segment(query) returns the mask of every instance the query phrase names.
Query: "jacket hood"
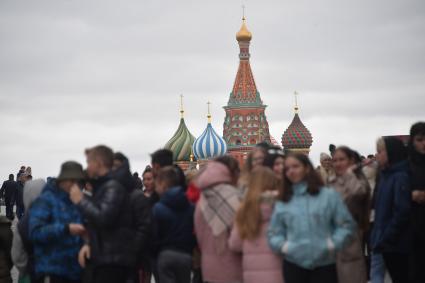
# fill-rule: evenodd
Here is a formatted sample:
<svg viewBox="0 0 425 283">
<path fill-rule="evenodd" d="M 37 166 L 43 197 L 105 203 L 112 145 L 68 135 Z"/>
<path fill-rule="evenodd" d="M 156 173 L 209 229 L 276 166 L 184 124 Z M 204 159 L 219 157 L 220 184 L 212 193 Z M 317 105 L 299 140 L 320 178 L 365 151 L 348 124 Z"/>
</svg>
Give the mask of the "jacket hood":
<svg viewBox="0 0 425 283">
<path fill-rule="evenodd" d="M 134 179 L 130 171 L 130 166 L 128 161 L 124 161 L 122 165 L 118 168 L 110 173 L 110 177 L 115 180 L 119 182 L 121 185 L 125 187 L 127 191 L 133 191 L 136 185 Z"/>
<path fill-rule="evenodd" d="M 160 201 L 162 203 L 168 207 L 174 210 L 182 210 L 186 208 L 189 204 L 189 202 L 186 197 L 185 193 L 182 188 L 183 187 L 173 187 L 169 189 L 161 196 Z"/>
<path fill-rule="evenodd" d="M 202 190 L 210 187 L 217 184 L 224 183 L 231 183 L 232 179 L 231 174 L 229 170 L 224 164 L 214 161 L 210 161 L 203 170 L 200 174 L 195 182 L 197 186 Z"/>
<path fill-rule="evenodd" d="M 24 206 L 27 210 L 28 209 L 32 203 L 41 193 L 43 189 L 46 185 L 45 181 L 41 179 L 37 179 L 35 180 L 27 181 L 25 184 L 23 192 L 23 198 Z"/>
<path fill-rule="evenodd" d="M 393 137 L 386 137 L 384 140 L 390 166 L 391 166 L 402 161 L 407 159 L 407 149 L 406 147 L 401 140 L 398 139 Z"/>
</svg>

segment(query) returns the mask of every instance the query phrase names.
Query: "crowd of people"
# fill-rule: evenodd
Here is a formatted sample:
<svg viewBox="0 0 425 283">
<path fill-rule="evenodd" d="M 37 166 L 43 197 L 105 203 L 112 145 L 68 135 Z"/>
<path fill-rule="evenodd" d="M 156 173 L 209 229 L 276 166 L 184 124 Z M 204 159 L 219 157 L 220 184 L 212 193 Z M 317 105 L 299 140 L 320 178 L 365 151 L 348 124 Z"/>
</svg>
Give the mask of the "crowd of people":
<svg viewBox="0 0 425 283">
<path fill-rule="evenodd" d="M 32 171 L 31 167 L 21 166 L 20 170 L 16 175 L 16 181 L 13 179 L 15 178 L 14 174 L 9 174 L 9 177 L 7 181 L 3 182 L 2 186 L 0 190 L 0 196 L 3 200 L 6 208 L 6 216 L 9 220 L 13 220 L 15 218 L 15 214 L 13 211 L 14 206 L 16 205 L 16 215 L 19 220 L 24 215 L 23 192 L 24 186 L 27 181 L 32 180 Z"/>
<path fill-rule="evenodd" d="M 250 153 L 243 168 L 229 155 L 219 157 L 185 172 L 173 163 L 173 153 L 165 148 L 151 154 L 151 165 L 147 166 L 140 178 L 131 172 L 128 157 L 101 144 L 86 150 L 87 169 L 75 161 L 64 161 L 56 178 L 31 180 L 31 168 L 21 168 L 15 183 L 13 173 L 3 184 L 1 193 L 6 205 L 6 216 L 0 218 L 0 282 L 12 282 L 10 271 L 13 265 L 19 270 L 19 282 L 75 283 L 80 282 L 173 283 L 205 282 L 214 283 L 337 283 L 382 283 L 387 272 L 394 283 L 425 283 L 425 122 L 418 122 L 411 127 L 409 145 L 394 137 L 380 137 L 376 144 L 377 154 L 364 157 L 347 146 L 330 146 L 329 153 L 320 154 L 320 166 L 315 168 L 307 155 L 299 153 L 284 153 L 281 149 L 265 143 L 258 144 Z M 15 229 L 11 229 L 14 203 L 18 220 Z"/>
</svg>

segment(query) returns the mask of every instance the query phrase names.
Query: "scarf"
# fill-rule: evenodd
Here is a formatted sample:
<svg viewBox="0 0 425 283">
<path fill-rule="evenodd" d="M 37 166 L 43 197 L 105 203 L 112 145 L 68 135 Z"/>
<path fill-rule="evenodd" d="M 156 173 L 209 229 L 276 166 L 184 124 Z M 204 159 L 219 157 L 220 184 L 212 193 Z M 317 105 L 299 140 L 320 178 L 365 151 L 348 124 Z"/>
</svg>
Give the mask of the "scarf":
<svg viewBox="0 0 425 283">
<path fill-rule="evenodd" d="M 202 214 L 208 225 L 212 230 L 213 235 L 217 237 L 225 233 L 229 233 L 232 227 L 235 215 L 240 203 L 237 190 L 234 186 L 227 184 L 221 184 L 202 191 L 200 201 L 200 207 Z"/>
</svg>

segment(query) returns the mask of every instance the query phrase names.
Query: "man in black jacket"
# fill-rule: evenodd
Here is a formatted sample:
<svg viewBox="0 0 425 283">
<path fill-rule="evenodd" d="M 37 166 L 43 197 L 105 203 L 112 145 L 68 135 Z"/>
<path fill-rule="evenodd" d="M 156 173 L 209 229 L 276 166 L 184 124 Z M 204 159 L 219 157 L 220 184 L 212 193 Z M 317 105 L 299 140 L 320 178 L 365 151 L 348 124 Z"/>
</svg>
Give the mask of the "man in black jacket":
<svg viewBox="0 0 425 283">
<path fill-rule="evenodd" d="M 128 158 L 122 153 L 118 152 L 114 154 L 114 168 L 112 173 L 112 177 L 123 185 L 130 194 L 130 199 L 132 214 L 132 222 L 135 238 L 135 242 L 134 251 L 136 251 L 137 259 L 136 269 L 134 273 L 137 278 L 140 269 L 145 273 L 150 270 L 148 259 L 149 254 L 148 243 L 150 241 L 151 231 L 151 206 L 148 198 L 144 194 L 142 190 L 137 189 L 137 185 L 130 171 L 130 166 Z"/>
<path fill-rule="evenodd" d="M 130 192 L 114 178 L 112 170 L 113 162 L 113 153 L 111 149 L 105 146 L 100 145 L 86 151 L 87 159 L 87 172 L 89 177 L 93 179 L 93 196 L 85 196 L 77 186 L 73 187 L 70 193 L 72 201 L 77 204 L 88 223 L 89 240 L 89 244 L 84 246 L 80 252 L 80 263 L 84 266 L 86 258 L 90 259 L 93 269 L 93 282 L 112 283 L 124 283 L 131 274 L 136 262 L 136 252 L 134 251 L 135 239 L 135 235 L 132 223 L 132 214 L 130 198 Z"/>
<path fill-rule="evenodd" d="M 17 182 L 14 181 L 14 175 L 10 174 L 8 180 L 3 182 L 2 186 L 0 190 L 0 197 L 3 197 L 5 202 L 6 210 L 6 216 L 9 220 L 13 220 L 14 218 L 13 210 L 13 206 L 15 202 L 18 186 Z"/>
</svg>

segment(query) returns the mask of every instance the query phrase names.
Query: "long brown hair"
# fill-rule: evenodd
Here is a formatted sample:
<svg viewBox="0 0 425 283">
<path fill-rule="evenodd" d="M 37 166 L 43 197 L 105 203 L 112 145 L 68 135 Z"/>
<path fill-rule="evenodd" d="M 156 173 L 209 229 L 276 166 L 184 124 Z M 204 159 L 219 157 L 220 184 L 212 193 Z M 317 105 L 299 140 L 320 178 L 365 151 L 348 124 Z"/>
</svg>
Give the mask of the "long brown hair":
<svg viewBox="0 0 425 283">
<path fill-rule="evenodd" d="M 307 169 L 307 173 L 304 180 L 307 184 L 307 192 L 311 195 L 315 195 L 319 193 L 321 188 L 325 185 L 321 177 L 314 168 L 309 158 L 305 154 L 297 153 L 292 153 L 287 156 L 286 160 L 290 158 L 293 158 L 297 160 Z M 285 202 L 289 202 L 292 197 L 293 193 L 293 184 L 286 175 L 286 169 L 284 173 L 283 184 L 283 190 L 281 199 Z"/>
<path fill-rule="evenodd" d="M 242 239 L 253 239 L 259 235 L 262 219 L 260 203 L 261 194 L 266 191 L 275 191 L 281 189 L 281 183 L 272 170 L 265 167 L 260 167 L 253 170 L 249 179 L 249 186 L 247 194 L 236 214 L 236 224 Z"/>
<path fill-rule="evenodd" d="M 225 156 L 221 156 L 214 159 L 214 161 L 218 162 L 226 166 L 228 169 L 231 175 L 233 184 L 236 185 L 238 179 L 240 175 L 240 169 L 238 161 L 233 157 L 229 155 L 223 155 Z"/>
</svg>

